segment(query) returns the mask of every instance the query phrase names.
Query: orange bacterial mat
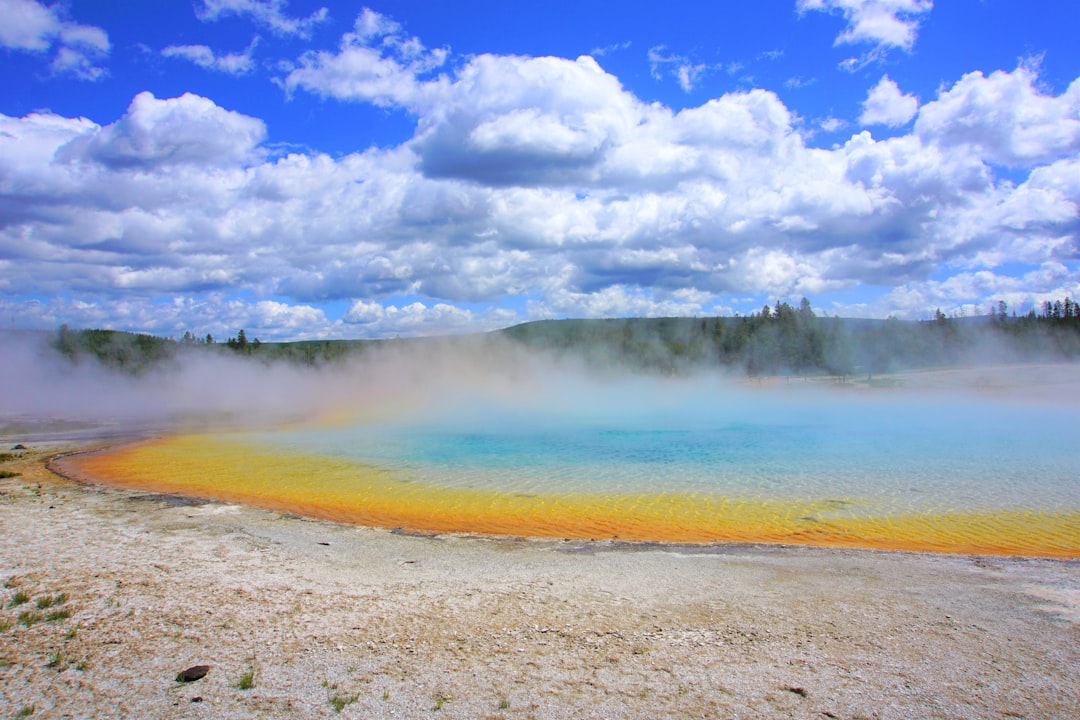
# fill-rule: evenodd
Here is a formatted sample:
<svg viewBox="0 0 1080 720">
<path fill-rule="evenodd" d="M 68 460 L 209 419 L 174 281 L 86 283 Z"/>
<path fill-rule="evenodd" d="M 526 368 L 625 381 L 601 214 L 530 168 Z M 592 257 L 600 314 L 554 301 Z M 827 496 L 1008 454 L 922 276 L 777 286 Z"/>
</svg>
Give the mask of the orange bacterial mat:
<svg viewBox="0 0 1080 720">
<path fill-rule="evenodd" d="M 678 542 L 744 542 L 1075 558 L 1080 557 L 1080 511 L 1018 510 L 1003 509 L 960 512 L 910 512 L 877 514 L 857 499 L 800 500 L 759 497 L 733 497 L 703 493 L 523 493 L 445 486 L 352 460 L 279 452 L 269 446 L 207 435 L 185 435 L 154 440 L 99 453 L 68 458 L 63 463 L 72 474 L 115 487 L 188 495 L 245 504 L 358 525 L 392 527 L 435 533 L 477 533 L 531 537 L 607 539 Z"/>
</svg>

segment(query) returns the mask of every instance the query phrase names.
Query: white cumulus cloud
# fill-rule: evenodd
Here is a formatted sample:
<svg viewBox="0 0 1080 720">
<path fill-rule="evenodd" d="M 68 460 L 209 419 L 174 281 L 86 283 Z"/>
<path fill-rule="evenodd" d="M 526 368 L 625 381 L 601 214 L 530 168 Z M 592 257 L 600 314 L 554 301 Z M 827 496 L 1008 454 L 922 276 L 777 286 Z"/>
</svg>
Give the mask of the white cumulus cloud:
<svg viewBox="0 0 1080 720">
<path fill-rule="evenodd" d="M 797 8 L 801 13 L 812 10 L 841 13 L 849 25 L 836 39 L 836 44 L 870 43 L 886 47 L 894 47 L 909 50 L 913 47 L 922 16 L 930 12 L 933 6 L 932 0 L 797 0 Z"/>
<path fill-rule="evenodd" d="M 448 51 L 444 49 L 427 50 L 416 37 L 407 36 L 398 23 L 366 7 L 357 18 L 352 32 L 343 35 L 337 52 L 312 51 L 303 55 L 281 83 L 288 93 L 301 89 L 323 96 L 346 100 L 362 100 L 381 105 L 399 105 L 411 108 L 432 102 L 437 82 L 424 82 L 417 77 L 428 73 L 444 64 Z"/>
<path fill-rule="evenodd" d="M 88 159 L 113 167 L 145 167 L 185 163 L 207 166 L 233 163 L 250 157 L 256 147 L 265 137 L 265 124 L 260 120 L 222 109 L 206 98 L 190 94 L 172 99 L 159 99 L 149 92 L 142 92 L 134 98 L 123 118 L 92 133 L 79 137 L 58 151 L 58 157 L 68 160 Z"/>
<path fill-rule="evenodd" d="M 897 83 L 885 74 L 878 83 L 869 91 L 866 99 L 862 105 L 862 111 L 858 121 L 863 125 L 885 125 L 893 127 L 904 125 L 911 121 L 915 116 L 918 110 L 918 100 L 914 95 L 902 93 Z"/>
<path fill-rule="evenodd" d="M 0 0 L 0 15 L 4 16 L 4 21 L 0 26 L 0 42 L 4 47 L 27 50 L 45 50 L 50 47 L 60 32 L 62 24 L 52 8 L 48 8 L 33 0 Z"/>
<path fill-rule="evenodd" d="M 111 48 L 106 32 L 99 27 L 79 24 L 66 19 L 62 14 L 60 6 L 45 6 L 34 0 L 0 0 L 0 46 L 18 50 L 37 52 L 55 50 L 50 67 L 56 74 L 69 74 L 85 80 L 98 80 L 107 73 L 100 63 L 108 55 Z"/>
<path fill-rule="evenodd" d="M 996 71 L 985 77 L 981 72 L 969 73 L 921 109 L 915 128 L 915 133 L 925 140 L 944 147 L 966 147 L 992 163 L 1020 166 L 1045 162 L 1080 151 L 1080 78 L 1073 81 L 1065 92 L 1058 96 L 1048 95 L 1037 86 L 1037 70 L 1023 63 L 1014 72 Z"/>
<path fill-rule="evenodd" d="M 919 26 L 924 18 L 933 8 L 933 0 L 797 0 L 797 12 L 818 11 L 841 14 L 847 23 L 846 28 L 835 38 L 835 44 L 868 44 L 874 46 L 859 58 L 850 58 L 841 63 L 842 68 L 853 71 L 883 57 L 887 50 L 895 48 L 910 52 L 915 43 Z"/>
<path fill-rule="evenodd" d="M 878 314 L 922 315 L 949 292 L 955 304 L 985 301 L 992 292 L 1021 292 L 998 278 L 1006 262 L 1046 269 L 1025 276 L 1030 297 L 1076 285 L 1075 256 L 1080 250 L 1077 81 L 1058 94 L 1040 87 L 1037 68 L 964 76 L 917 110 L 914 128 L 883 140 L 862 131 L 833 147 L 812 147 L 803 124 L 775 93 L 762 89 L 732 92 L 681 110 L 639 99 L 591 58 L 477 55 L 450 67 L 390 19 L 369 11 L 361 14 L 335 53 L 309 59 L 310 74 L 292 90 L 404 108 L 415 118 L 414 136 L 398 145 L 332 156 L 314 151 L 281 155 L 266 150 L 266 124 L 193 94 L 164 99 L 143 92 L 109 125 L 44 112 L 0 119 L 0 300 L 5 314 L 37 319 L 42 324 L 102 325 L 94 317 L 166 334 L 235 332 L 241 326 L 263 338 L 415 335 L 489 328 L 533 317 L 704 314 L 719 310 L 732 295 L 809 296 L 864 284 L 894 289 Z M 912 111 L 910 102 L 885 79 L 878 85 L 895 94 L 875 112 L 893 122 Z M 941 286 L 943 269 L 980 280 Z M 389 62 L 382 86 L 370 76 L 371 63 Z M 353 51 L 363 51 L 366 65 L 344 63 Z M 336 307 L 343 317 L 328 317 L 319 307 Z"/>
</svg>

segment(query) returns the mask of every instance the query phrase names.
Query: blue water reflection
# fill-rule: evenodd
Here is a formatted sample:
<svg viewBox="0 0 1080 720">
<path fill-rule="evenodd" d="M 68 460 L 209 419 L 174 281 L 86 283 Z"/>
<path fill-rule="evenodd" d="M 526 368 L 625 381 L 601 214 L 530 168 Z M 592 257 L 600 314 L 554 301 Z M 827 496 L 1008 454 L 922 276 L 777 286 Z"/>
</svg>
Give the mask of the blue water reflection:
<svg viewBox="0 0 1080 720">
<path fill-rule="evenodd" d="M 263 441 L 303 452 L 355 459 L 407 472 L 418 479 L 458 486 L 531 493 L 584 491 L 608 493 L 639 492 L 713 493 L 785 498 L 868 498 L 901 509 L 1080 508 L 1080 442 L 1076 442 L 1080 416 L 1071 405 L 962 398 L 845 396 L 841 393 L 727 392 L 626 393 L 611 392 L 531 402 L 497 398 L 446 399 L 392 420 L 341 427 L 295 430 L 261 437 Z"/>
</svg>

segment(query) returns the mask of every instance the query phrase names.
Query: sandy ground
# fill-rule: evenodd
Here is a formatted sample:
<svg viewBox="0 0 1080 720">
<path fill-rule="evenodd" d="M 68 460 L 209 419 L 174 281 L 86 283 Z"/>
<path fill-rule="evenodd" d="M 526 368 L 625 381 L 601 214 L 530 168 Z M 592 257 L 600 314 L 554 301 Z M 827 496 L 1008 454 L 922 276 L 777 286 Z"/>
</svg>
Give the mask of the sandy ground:
<svg viewBox="0 0 1080 720">
<path fill-rule="evenodd" d="M 244 507 L 188 501 L 76 484 L 50 474 L 41 461 L 60 448 L 53 442 L 0 466 L 22 473 L 0 484 L 0 717 L 99 718 L 1077 718 L 1080 696 L 1080 562 L 758 546 L 666 546 L 414 536 L 314 521 Z M 205 679 L 178 683 L 176 673 L 197 663 L 211 666 Z M 251 670 L 252 688 L 238 687 Z"/>
</svg>

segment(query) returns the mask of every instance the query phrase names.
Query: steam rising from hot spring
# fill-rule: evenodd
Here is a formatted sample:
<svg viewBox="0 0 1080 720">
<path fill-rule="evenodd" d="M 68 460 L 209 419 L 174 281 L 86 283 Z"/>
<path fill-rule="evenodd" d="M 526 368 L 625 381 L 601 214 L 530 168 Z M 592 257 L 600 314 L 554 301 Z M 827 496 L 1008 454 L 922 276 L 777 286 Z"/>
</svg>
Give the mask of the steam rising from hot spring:
<svg viewBox="0 0 1080 720">
<path fill-rule="evenodd" d="M 5 389 L 0 395 L 0 420 L 65 420 L 150 429 L 265 428 L 285 423 L 378 421 L 420 416 L 432 422 L 465 423 L 496 408 L 506 422 L 525 425 L 533 418 L 573 418 L 579 421 L 619 422 L 631 419 L 643 426 L 693 422 L 696 415 L 733 422 L 782 418 L 785 422 L 812 421 L 819 407 L 842 403 L 857 415 L 903 418 L 914 402 L 935 404 L 934 415 L 955 422 L 956 433 L 984 414 L 985 404 L 1006 405 L 1032 400 L 1072 410 L 1076 400 L 1076 382 L 1034 385 L 996 394 L 977 381 L 986 370 L 957 371 L 949 392 L 918 393 L 886 391 L 859 392 L 850 387 L 837 388 L 822 380 L 817 383 L 774 381 L 768 389 L 710 367 L 676 379 L 582 366 L 499 338 L 427 340 L 381 346 L 338 364 L 310 367 L 198 349 L 180 353 L 176 360 L 134 377 L 85 360 L 75 365 L 32 338 L 13 336 L 0 349 Z M 1000 389 L 1000 378 L 1015 378 L 1021 370 L 1005 369 L 989 384 Z M 1047 376 L 1070 377 L 1077 374 L 1063 365 L 1061 370 L 1047 370 Z"/>
<path fill-rule="evenodd" d="M 629 376 L 605 377 L 566 360 L 557 360 L 494 337 L 478 343 L 459 339 L 427 340 L 371 349 L 339 363 L 311 367 L 199 349 L 183 351 L 174 360 L 138 375 L 107 368 L 89 359 L 72 364 L 35 337 L 12 336 L 0 348 L 0 364 L 4 369 L 5 390 L 0 396 L 0 420 L 63 420 L 138 428 L 264 427 L 287 423 L 401 416 L 410 412 L 434 412 L 452 407 L 461 412 L 470 400 L 498 398 L 502 403 L 518 403 L 523 407 L 569 401 L 585 410 L 592 405 L 588 395 L 600 393 L 607 404 L 641 390 Z"/>
<path fill-rule="evenodd" d="M 952 382 L 931 391 L 861 391 L 828 383 L 775 380 L 767 387 L 710 368 L 679 378 L 636 375 L 628 371 L 583 366 L 497 338 L 427 340 L 383 345 L 336 364 L 314 367 L 261 362 L 256 358 L 202 350 L 181 352 L 174 361 L 135 376 L 87 362 L 71 364 L 37 339 L 13 336 L 0 347 L 0 363 L 4 369 L 4 391 L 0 396 L 0 420 L 66 420 L 151 429 L 266 429 L 280 424 L 382 422 L 413 418 L 459 426 L 483 422 L 490 426 L 493 412 L 503 426 L 527 429 L 529 423 L 588 422 L 663 427 L 705 422 L 812 422 L 823 407 L 845 407 L 865 424 L 903 422 L 916 406 L 933 405 L 932 418 L 943 419 L 957 436 L 987 417 L 986 407 L 994 406 L 1001 422 L 1017 431 L 1008 407 L 1034 404 L 1074 413 L 1077 386 L 1071 366 L 1044 367 L 1032 383 L 1031 369 L 1002 368 L 986 382 L 987 369 L 956 370 Z"/>
</svg>

